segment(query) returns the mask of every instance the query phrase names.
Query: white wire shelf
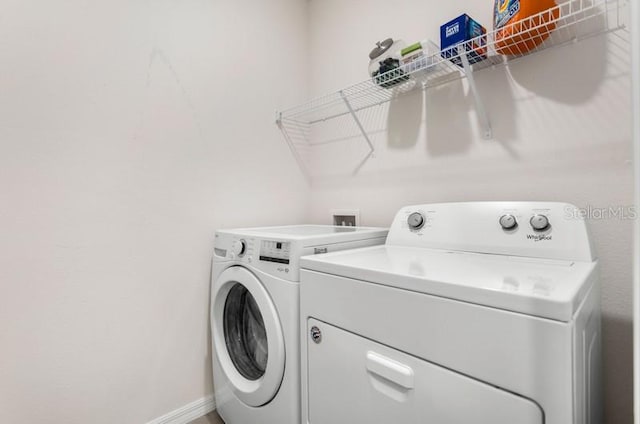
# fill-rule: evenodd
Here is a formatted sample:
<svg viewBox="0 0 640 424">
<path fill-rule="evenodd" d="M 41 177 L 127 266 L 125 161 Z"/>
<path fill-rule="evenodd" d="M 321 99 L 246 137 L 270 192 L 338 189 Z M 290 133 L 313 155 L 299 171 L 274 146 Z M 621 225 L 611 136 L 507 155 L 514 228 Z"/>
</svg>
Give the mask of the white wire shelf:
<svg viewBox="0 0 640 424">
<path fill-rule="evenodd" d="M 624 28 L 622 10 L 628 0 L 570 0 L 559 3 L 553 8 L 477 38 L 442 51 L 430 42 L 430 50 L 420 62 L 408 64 L 291 108 L 278 112 L 276 121 L 299 164 L 308 175 L 306 162 L 300 153 L 299 148 L 309 148 L 352 136 L 354 131 L 359 132 L 367 147 L 365 162 L 374 152 L 374 147 L 358 116 L 361 111 L 383 104 L 418 89 L 424 90 L 466 78 L 476 101 L 476 107 L 485 138 L 490 139 L 492 135 L 489 119 L 476 89 L 473 74 L 481 70 L 507 64 L 514 60 L 549 48 L 568 44 L 587 38 Z M 353 120 L 350 135 L 341 136 L 334 134 L 327 136 L 327 130 L 315 131 L 313 127 L 347 119 Z M 476 50 L 479 43 L 485 45 L 486 58 L 471 65 L 469 52 Z M 538 46 L 526 53 L 522 47 L 527 44 Z M 318 133 L 324 138 L 318 140 Z"/>
</svg>

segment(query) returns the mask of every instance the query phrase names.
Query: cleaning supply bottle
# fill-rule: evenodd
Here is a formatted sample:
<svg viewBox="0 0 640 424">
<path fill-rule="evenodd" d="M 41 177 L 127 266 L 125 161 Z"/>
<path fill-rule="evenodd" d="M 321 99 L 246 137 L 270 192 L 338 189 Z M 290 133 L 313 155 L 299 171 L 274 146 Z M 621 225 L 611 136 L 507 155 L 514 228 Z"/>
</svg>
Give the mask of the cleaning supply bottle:
<svg viewBox="0 0 640 424">
<path fill-rule="evenodd" d="M 514 56 L 522 55 L 536 48 L 547 39 L 549 35 L 556 27 L 556 22 L 560 16 L 555 0 L 495 0 L 494 21 L 496 51 L 500 54 Z"/>
</svg>

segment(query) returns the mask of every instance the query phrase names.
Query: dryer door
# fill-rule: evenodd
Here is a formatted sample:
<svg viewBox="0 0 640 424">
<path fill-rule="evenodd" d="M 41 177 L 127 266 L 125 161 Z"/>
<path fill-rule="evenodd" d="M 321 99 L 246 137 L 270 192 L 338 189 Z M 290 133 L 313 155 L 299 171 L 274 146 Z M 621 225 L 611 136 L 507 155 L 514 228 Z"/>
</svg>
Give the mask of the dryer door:
<svg viewBox="0 0 640 424">
<path fill-rule="evenodd" d="M 284 337 L 276 309 L 268 293 L 258 278 L 244 267 L 236 266 L 227 269 L 219 276 L 213 287 L 211 321 L 215 354 L 223 371 L 232 386 L 237 397 L 246 404 L 255 407 L 263 405 L 271 401 L 278 391 L 284 375 L 285 359 Z"/>
<path fill-rule="evenodd" d="M 355 423 L 382 424 L 396 423 L 409 424 L 429 423 L 442 424 L 543 424 L 543 412 L 534 402 L 501 389 L 380 344 L 322 322 L 308 319 L 307 345 L 308 399 L 307 422 L 311 424 L 351 424 Z"/>
</svg>

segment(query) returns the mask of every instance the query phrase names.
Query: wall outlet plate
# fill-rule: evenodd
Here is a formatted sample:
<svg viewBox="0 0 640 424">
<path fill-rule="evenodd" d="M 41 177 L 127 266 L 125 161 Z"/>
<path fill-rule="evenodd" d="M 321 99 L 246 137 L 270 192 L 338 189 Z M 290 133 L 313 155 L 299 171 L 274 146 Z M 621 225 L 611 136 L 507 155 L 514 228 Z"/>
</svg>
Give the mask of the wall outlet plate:
<svg viewBox="0 0 640 424">
<path fill-rule="evenodd" d="M 341 226 L 360 226 L 360 211 L 356 209 L 335 209 L 331 211 L 331 221 L 332 225 Z"/>
</svg>

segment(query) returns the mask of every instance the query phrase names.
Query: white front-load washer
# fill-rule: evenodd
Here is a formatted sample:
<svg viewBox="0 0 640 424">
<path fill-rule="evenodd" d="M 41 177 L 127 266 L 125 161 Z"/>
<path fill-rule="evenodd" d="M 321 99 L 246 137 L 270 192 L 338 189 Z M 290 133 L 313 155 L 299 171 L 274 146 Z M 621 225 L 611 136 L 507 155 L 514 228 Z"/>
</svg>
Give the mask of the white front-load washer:
<svg viewBox="0 0 640 424">
<path fill-rule="evenodd" d="M 299 424 L 301 419 L 299 344 L 299 262 L 300 256 L 384 244 L 387 233 L 386 229 L 362 227 L 344 227 L 305 225 L 216 231 L 212 272 L 211 324 L 212 332 L 214 392 L 217 411 L 227 424 Z"/>
<path fill-rule="evenodd" d="M 584 219 L 577 207 L 558 203 L 516 202 L 423 205 L 404 208 L 396 215 L 385 245 L 302 258 L 301 285 L 302 382 L 303 424 L 419 424 L 601 424 L 600 329 L 600 300 L 597 264 Z"/>
</svg>

